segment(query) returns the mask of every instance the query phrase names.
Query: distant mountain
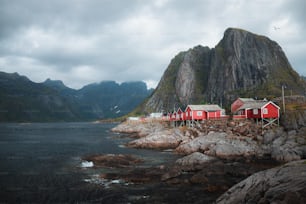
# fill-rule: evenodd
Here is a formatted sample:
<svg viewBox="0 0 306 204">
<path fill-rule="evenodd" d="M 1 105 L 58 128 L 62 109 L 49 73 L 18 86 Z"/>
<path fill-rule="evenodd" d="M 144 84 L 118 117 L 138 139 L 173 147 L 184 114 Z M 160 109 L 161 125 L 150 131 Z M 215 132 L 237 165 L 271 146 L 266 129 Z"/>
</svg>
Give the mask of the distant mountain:
<svg viewBox="0 0 306 204">
<path fill-rule="evenodd" d="M 121 116 L 126 114 L 133 110 L 136 107 L 146 98 L 151 94 L 152 90 L 148 90 L 146 84 L 143 82 L 127 82 L 120 84 L 113 81 L 104 81 L 98 84 L 91 84 L 84 87 L 78 91 L 76 96 L 78 97 L 82 105 L 81 110 L 86 113 L 92 114 L 93 113 L 101 118 L 111 118 L 117 116 Z"/>
<path fill-rule="evenodd" d="M 306 82 L 294 71 L 281 48 L 277 43 L 264 36 L 259 35 L 240 29 L 230 28 L 225 31 L 223 39 L 212 49 L 200 45 L 186 51 L 180 53 L 173 58 L 164 73 L 157 87 L 151 97 L 137 109 L 140 111 L 148 112 L 155 111 L 166 111 L 173 110 L 174 107 L 183 106 L 188 104 L 215 103 L 223 106 L 228 107 L 232 101 L 238 97 L 242 97 L 273 98 L 281 95 L 281 86 L 286 85 L 287 89 L 291 90 L 293 94 L 301 94 L 305 93 Z"/>
<path fill-rule="evenodd" d="M 68 101 L 64 98 L 61 95 L 58 91 L 49 87 L 39 83 L 35 83 L 31 81 L 27 78 L 16 73 L 12 74 L 8 74 L 0 71 L 0 121 L 53 121 L 56 119 L 63 121 L 78 120 L 80 116 L 75 106 L 74 106 Z"/>
<path fill-rule="evenodd" d="M 127 82 L 119 84 L 113 81 L 107 81 L 96 84 L 91 84 L 86 86 L 79 90 L 77 90 L 66 87 L 62 81 L 48 79 L 42 83 L 35 83 L 31 81 L 25 76 L 21 76 L 17 73 L 11 74 L 0 72 L 0 121 L 17 121 L 34 122 L 57 121 L 78 121 L 104 119 L 122 116 L 132 110 L 147 97 L 152 93 L 152 90 L 148 90 L 144 82 Z"/>
</svg>

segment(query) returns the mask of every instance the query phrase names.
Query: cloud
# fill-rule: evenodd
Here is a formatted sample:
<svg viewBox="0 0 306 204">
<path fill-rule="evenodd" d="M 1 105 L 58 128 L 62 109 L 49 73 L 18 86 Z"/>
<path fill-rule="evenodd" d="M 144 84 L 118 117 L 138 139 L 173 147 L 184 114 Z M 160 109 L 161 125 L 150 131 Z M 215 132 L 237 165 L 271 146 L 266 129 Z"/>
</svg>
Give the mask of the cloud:
<svg viewBox="0 0 306 204">
<path fill-rule="evenodd" d="M 277 1 L 257 0 L 252 1 L 236 0 L 152 0 L 145 1 L 137 0 L 93 0 L 89 1 L 77 0 L 59 0 L 47 1 L 25 0 L 21 1 L 13 0 L 2 0 L 0 10 L 0 69 L 7 72 L 18 72 L 35 81 L 43 81 L 47 78 L 63 80 L 68 86 L 79 88 L 87 84 L 104 80 L 115 80 L 119 82 L 141 80 L 147 82 L 150 87 L 155 87 L 173 57 L 180 52 L 200 44 L 206 46 L 213 47 L 221 40 L 224 30 L 228 27 L 239 27 L 261 35 L 265 35 L 279 43 L 285 52 L 294 68 L 301 74 L 306 75 L 306 70 L 304 66 L 306 60 L 302 54 L 306 52 L 305 33 L 305 0 L 281 0 Z"/>
</svg>

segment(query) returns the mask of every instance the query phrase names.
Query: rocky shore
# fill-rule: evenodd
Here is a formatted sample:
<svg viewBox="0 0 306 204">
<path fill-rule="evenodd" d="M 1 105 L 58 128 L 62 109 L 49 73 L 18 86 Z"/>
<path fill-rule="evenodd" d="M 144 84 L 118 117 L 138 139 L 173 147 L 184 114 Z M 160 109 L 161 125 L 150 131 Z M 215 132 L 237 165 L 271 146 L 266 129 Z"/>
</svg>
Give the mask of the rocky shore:
<svg viewBox="0 0 306 204">
<path fill-rule="evenodd" d="M 298 130 L 285 131 L 283 127 L 274 127 L 262 130 L 261 125 L 245 120 L 239 121 L 209 121 L 192 128 L 182 127 L 172 128 L 165 122 L 124 122 L 112 129 L 112 131 L 126 133 L 135 133 L 139 138 L 128 143 L 127 146 L 135 148 L 166 149 L 172 149 L 179 154 L 188 155 L 195 152 L 199 152 L 209 156 L 226 159 L 240 157 L 248 158 L 252 157 L 259 158 L 269 156 L 279 162 L 287 162 L 306 158 L 306 128 L 301 128 Z"/>
<path fill-rule="evenodd" d="M 256 173 L 243 181 L 235 185 L 220 197 L 217 199 L 216 203 L 221 204 L 251 203 L 290 203 L 301 204 L 306 203 L 306 160 L 301 160 L 288 163 L 279 167 Z"/>
<path fill-rule="evenodd" d="M 220 195 L 239 182 L 257 172 L 278 166 L 287 162 L 296 161 L 306 158 L 306 128 L 302 127 L 297 130 L 286 130 L 282 127 L 271 127 L 263 130 L 259 124 L 246 120 L 238 121 L 208 121 L 191 128 L 183 127 L 171 128 L 167 122 L 124 122 L 112 129 L 112 131 L 124 133 L 133 133 L 135 139 L 127 144 L 128 147 L 157 149 L 161 150 L 168 149 L 173 149 L 174 153 L 181 154 L 182 158 L 178 159 L 175 163 L 168 166 L 158 167 L 152 171 L 146 170 L 138 171 L 143 173 L 142 176 L 152 178 L 149 172 L 154 172 L 154 179 L 171 184 L 182 184 L 186 185 L 197 184 L 201 184 L 207 192 L 213 192 Z M 217 200 L 221 203 L 227 203 L 226 193 Z M 305 166 L 305 161 L 300 163 L 298 168 L 303 172 Z M 272 182 L 282 181 L 276 176 L 268 180 Z M 285 171 L 283 177 L 288 173 L 288 178 L 294 178 L 290 171 Z M 264 173 L 258 173 L 257 177 L 268 175 Z M 298 192 L 302 191 L 305 192 L 305 188 L 297 188 Z M 302 176 L 302 182 L 306 183 L 306 178 Z M 289 199 L 287 193 L 284 199 Z M 251 185 L 257 186 L 256 182 Z M 276 168 L 286 168 L 284 166 Z M 245 195 L 250 195 L 246 191 Z M 290 183 L 294 181 L 285 181 Z M 286 189 L 280 189 L 281 192 Z M 236 200 L 231 203 L 237 203 Z M 267 199 L 262 202 L 271 200 Z M 130 172 L 132 176 L 134 172 Z M 236 190 L 238 194 L 240 190 Z"/>
</svg>

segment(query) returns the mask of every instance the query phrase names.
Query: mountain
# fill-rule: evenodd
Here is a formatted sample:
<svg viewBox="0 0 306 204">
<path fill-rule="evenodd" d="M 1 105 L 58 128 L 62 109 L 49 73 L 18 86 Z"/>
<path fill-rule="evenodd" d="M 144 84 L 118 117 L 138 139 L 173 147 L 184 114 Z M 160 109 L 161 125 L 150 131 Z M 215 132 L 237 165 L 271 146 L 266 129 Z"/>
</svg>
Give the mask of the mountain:
<svg viewBox="0 0 306 204">
<path fill-rule="evenodd" d="M 11 122 L 9 121 L 20 122 L 35 122 L 58 121 L 76 121 L 93 120 L 118 117 L 124 115 L 132 110 L 147 97 L 153 92 L 149 90 L 144 82 L 127 82 L 119 84 L 113 81 L 107 81 L 96 84 L 91 84 L 86 86 L 81 89 L 77 90 L 66 87 L 62 81 L 48 79 L 42 83 L 34 83 L 25 76 L 21 76 L 17 73 L 12 74 L 0 72 L 0 121 Z"/>
<path fill-rule="evenodd" d="M 121 116 L 126 114 L 130 112 L 142 102 L 146 98 L 151 94 L 152 90 L 148 90 L 146 84 L 143 82 L 126 82 L 119 84 L 113 81 L 104 81 L 98 84 L 91 84 L 82 88 L 78 91 L 76 96 L 78 97 L 82 105 L 80 110 L 86 113 L 93 113 L 101 118 L 111 118 Z"/>
<path fill-rule="evenodd" d="M 306 82 L 293 69 L 281 48 L 277 43 L 264 36 L 259 35 L 240 29 L 230 28 L 225 31 L 223 39 L 212 49 L 200 45 L 188 50 L 180 53 L 173 58 L 164 73 L 156 89 L 152 95 L 139 109 L 146 112 L 157 111 L 171 111 L 174 107 L 183 106 L 188 104 L 211 103 L 215 103 L 229 108 L 230 103 L 238 97 L 271 98 L 281 95 L 281 88 L 283 84 L 295 94 L 301 94 L 305 93 Z"/>
<path fill-rule="evenodd" d="M 52 121 L 56 119 L 64 121 L 76 120 L 80 117 L 74 106 L 67 101 L 58 91 L 42 84 L 38 83 L 34 83 L 24 76 L 20 76 L 18 73 L 8 74 L 0 71 L 0 117 L 0 121 Z"/>
</svg>

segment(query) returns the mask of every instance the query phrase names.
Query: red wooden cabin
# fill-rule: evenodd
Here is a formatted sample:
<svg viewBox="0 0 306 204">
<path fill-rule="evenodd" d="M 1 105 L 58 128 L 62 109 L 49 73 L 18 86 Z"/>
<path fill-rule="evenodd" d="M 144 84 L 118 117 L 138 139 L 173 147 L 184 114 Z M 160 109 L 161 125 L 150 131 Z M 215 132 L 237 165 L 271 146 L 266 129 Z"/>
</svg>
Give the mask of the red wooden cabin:
<svg viewBox="0 0 306 204">
<path fill-rule="evenodd" d="M 183 120 L 183 114 L 184 112 L 180 109 L 182 108 L 178 108 L 178 110 L 176 112 L 176 120 L 181 121 Z"/>
<path fill-rule="evenodd" d="M 186 120 L 203 120 L 212 119 L 221 118 L 222 109 L 220 106 L 216 105 L 188 105 L 185 111 L 185 116 Z"/>
<path fill-rule="evenodd" d="M 246 118 L 255 118 L 253 119 L 262 118 L 279 118 L 279 111 L 280 107 L 275 104 L 271 101 L 254 101 L 256 102 L 252 102 L 246 103 L 239 108 L 238 109 L 236 115 L 246 116 L 244 117 Z"/>
</svg>

